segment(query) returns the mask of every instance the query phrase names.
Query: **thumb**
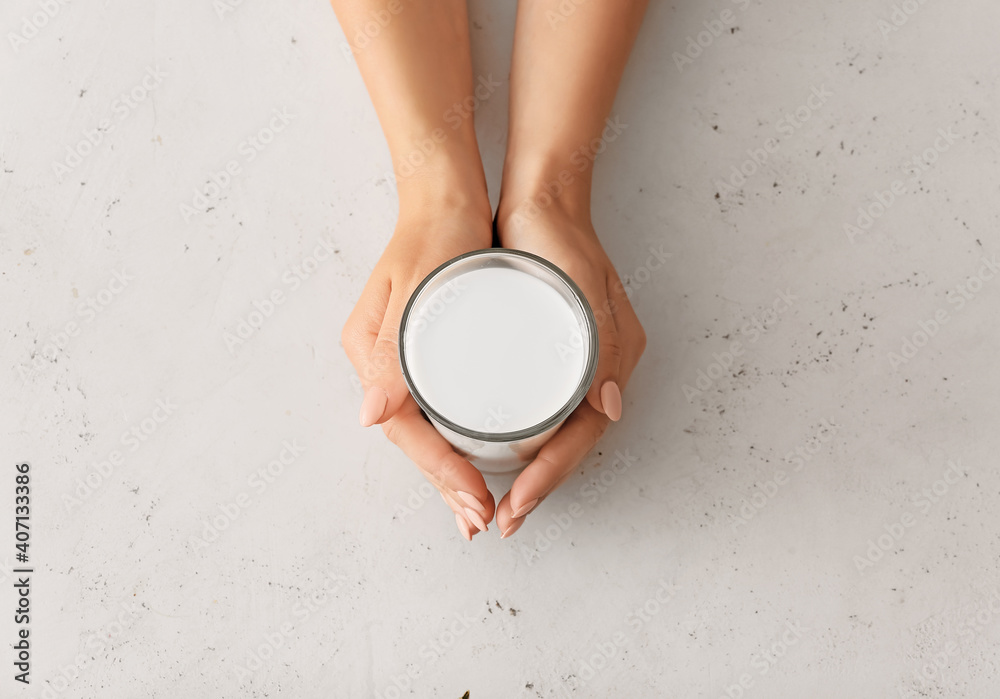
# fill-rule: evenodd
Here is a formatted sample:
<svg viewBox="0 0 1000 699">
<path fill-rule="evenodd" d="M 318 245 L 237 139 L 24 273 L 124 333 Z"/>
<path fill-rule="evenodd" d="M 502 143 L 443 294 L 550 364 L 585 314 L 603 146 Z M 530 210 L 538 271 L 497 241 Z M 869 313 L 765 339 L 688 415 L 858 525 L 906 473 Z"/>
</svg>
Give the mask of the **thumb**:
<svg viewBox="0 0 1000 699">
<path fill-rule="evenodd" d="M 600 306 L 592 306 L 598 330 L 599 350 L 598 363 L 593 382 L 587 394 L 586 399 L 590 406 L 614 421 L 618 421 L 622 414 L 622 400 L 619 375 L 623 350 L 620 337 L 610 303 L 606 301 L 606 294 L 594 294 L 605 302 Z"/>
<path fill-rule="evenodd" d="M 402 293 L 396 293 L 390 300 L 378 336 L 363 368 L 361 378 L 366 390 L 359 417 L 361 425 L 365 427 L 385 422 L 397 413 L 409 394 L 400 366 L 398 338 L 400 321 L 406 298 Z M 404 299 L 401 304 L 398 299 Z"/>
</svg>

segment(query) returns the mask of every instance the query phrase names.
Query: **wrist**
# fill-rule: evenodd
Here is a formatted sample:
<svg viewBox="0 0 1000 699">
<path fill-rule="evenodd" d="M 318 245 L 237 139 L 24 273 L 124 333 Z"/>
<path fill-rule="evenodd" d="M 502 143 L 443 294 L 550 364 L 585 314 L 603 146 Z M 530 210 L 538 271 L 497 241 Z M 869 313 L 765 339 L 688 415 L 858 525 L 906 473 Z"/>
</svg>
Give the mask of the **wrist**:
<svg viewBox="0 0 1000 699">
<path fill-rule="evenodd" d="M 551 156 L 534 157 L 530 159 L 508 156 L 505 162 L 497 219 L 499 227 L 504 228 L 540 218 L 559 218 L 580 228 L 591 228 L 591 198 L 592 170 L 590 162 L 574 162 L 569 159 Z"/>
<path fill-rule="evenodd" d="M 467 246 L 468 250 L 488 248 L 492 246 L 492 210 L 487 197 L 476 189 L 461 188 L 459 183 L 447 183 L 442 180 L 434 180 L 408 189 L 406 193 L 400 192 L 400 208 L 394 238 L 419 240 L 421 248 L 449 241 Z"/>
<path fill-rule="evenodd" d="M 478 150 L 471 154 L 468 149 L 456 149 L 444 143 L 426 153 L 422 150 L 416 150 L 401 158 L 393 157 L 399 206 L 400 218 L 437 212 L 461 212 L 465 216 L 485 220 L 488 225 L 492 220 L 492 212 L 484 173 Z"/>
</svg>

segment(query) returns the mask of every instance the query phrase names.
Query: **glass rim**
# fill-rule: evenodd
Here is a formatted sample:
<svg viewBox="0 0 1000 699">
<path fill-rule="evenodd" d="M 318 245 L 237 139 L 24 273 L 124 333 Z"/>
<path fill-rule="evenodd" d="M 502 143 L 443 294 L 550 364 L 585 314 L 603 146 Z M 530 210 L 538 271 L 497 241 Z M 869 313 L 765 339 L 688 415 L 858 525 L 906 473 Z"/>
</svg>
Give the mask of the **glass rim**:
<svg viewBox="0 0 1000 699">
<path fill-rule="evenodd" d="M 405 307 L 401 318 L 398 339 L 400 366 L 405 383 L 417 404 L 431 420 L 459 435 L 482 442 L 517 442 L 543 433 L 565 420 L 584 399 L 596 375 L 599 347 L 596 319 L 587 299 L 575 282 L 561 269 L 546 259 L 525 251 L 505 248 L 489 248 L 461 254 L 443 263 L 424 278 L 413 291 Z M 541 268 L 564 286 L 578 306 L 582 316 L 587 336 L 583 343 L 588 351 L 588 357 L 582 375 L 575 391 L 559 410 L 547 418 L 531 426 L 510 432 L 484 432 L 459 425 L 435 410 L 422 395 L 415 385 L 406 362 L 406 332 L 410 315 L 416 302 L 429 284 L 448 269 L 467 259 L 483 256 L 507 256 L 526 260 Z"/>
</svg>

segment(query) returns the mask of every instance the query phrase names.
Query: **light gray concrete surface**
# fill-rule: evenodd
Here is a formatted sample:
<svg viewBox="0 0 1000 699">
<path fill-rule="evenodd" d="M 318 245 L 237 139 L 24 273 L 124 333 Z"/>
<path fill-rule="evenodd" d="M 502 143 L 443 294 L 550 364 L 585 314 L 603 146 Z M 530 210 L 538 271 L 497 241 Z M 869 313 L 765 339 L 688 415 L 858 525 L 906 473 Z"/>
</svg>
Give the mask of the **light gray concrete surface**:
<svg viewBox="0 0 1000 699">
<path fill-rule="evenodd" d="M 3 697 L 428 697 L 485 699 L 519 697 L 994 697 L 998 673 L 998 297 L 998 4 L 989 2 L 653 2 L 613 113 L 626 127 L 597 161 L 595 221 L 648 332 L 650 346 L 625 395 L 625 418 L 510 541 L 492 532 L 465 543 L 448 510 L 380 431 L 358 428 L 356 379 L 339 343 L 339 330 L 392 229 L 396 209 L 387 154 L 372 108 L 331 9 L 321 1 L 100 3 L 10 0 L 0 13 L 0 326 L 2 334 L 0 525 Z M 472 2 L 476 73 L 502 83 L 475 115 L 494 197 L 503 150 L 513 7 Z M 32 685 L 13 682 L 13 465 L 24 459 L 32 463 Z M 283 299 L 241 343 L 227 342 L 266 298 L 278 290 Z M 494 478 L 498 496 L 511 479 Z"/>
</svg>

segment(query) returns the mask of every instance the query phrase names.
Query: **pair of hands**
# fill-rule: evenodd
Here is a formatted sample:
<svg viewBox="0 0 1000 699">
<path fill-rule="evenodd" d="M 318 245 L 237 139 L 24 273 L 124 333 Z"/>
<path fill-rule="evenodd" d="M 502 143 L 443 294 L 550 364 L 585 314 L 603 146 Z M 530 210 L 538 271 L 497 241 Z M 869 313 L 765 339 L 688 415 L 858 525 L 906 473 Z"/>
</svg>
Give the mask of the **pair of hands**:
<svg viewBox="0 0 1000 699">
<path fill-rule="evenodd" d="M 394 234 L 369 279 L 342 332 L 342 343 L 366 390 L 359 419 L 364 427 L 380 423 L 387 437 L 410 457 L 454 512 L 459 532 L 469 540 L 495 518 L 504 538 L 513 534 L 532 510 L 569 477 L 575 467 L 600 439 L 611 420 L 620 420 L 622 408 L 621 392 L 645 347 L 645 335 L 615 271 L 589 221 L 574 221 L 554 209 L 537 212 L 531 220 L 499 227 L 502 246 L 532 252 L 556 264 L 574 280 L 586 296 L 597 318 L 600 356 L 594 382 L 584 401 L 518 476 L 511 489 L 497 504 L 481 473 L 469 461 L 457 454 L 422 414 L 408 390 L 400 370 L 398 336 L 403 311 L 415 287 L 437 266 L 460 254 L 492 246 L 492 226 L 488 213 L 458 207 L 414 214 L 401 212 Z"/>
</svg>

